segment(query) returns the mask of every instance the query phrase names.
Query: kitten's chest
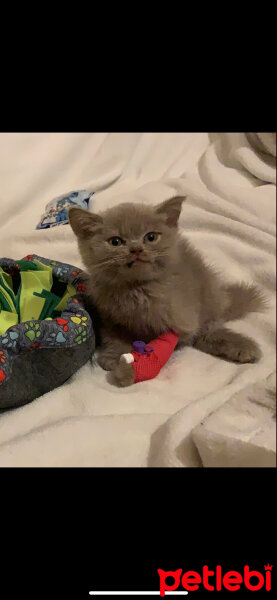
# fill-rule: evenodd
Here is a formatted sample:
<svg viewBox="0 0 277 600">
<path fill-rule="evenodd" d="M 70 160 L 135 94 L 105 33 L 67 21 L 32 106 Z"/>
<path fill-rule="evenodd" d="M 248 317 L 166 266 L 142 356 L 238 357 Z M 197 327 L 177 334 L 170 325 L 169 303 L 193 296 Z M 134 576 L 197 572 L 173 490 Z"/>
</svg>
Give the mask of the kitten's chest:
<svg viewBox="0 0 277 600">
<path fill-rule="evenodd" d="M 103 307 L 106 317 L 112 320 L 114 324 L 122 326 L 130 331 L 139 337 L 144 335 L 153 334 L 157 335 L 166 329 L 167 317 L 167 312 L 166 308 L 165 297 L 154 288 L 152 290 L 143 287 L 122 291 L 122 290 L 111 295 Z"/>
</svg>

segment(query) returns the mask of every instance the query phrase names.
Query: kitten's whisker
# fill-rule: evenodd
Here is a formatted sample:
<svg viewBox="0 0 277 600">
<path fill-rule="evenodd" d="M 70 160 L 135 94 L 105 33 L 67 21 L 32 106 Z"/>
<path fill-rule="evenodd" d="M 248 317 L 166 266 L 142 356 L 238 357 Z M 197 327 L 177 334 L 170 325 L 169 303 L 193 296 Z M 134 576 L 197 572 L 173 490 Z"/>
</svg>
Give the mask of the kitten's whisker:
<svg viewBox="0 0 277 600">
<path fill-rule="evenodd" d="M 99 261 L 98 263 L 94 265 L 94 268 L 99 268 L 105 266 L 111 266 L 116 264 L 120 264 L 124 265 L 133 258 L 132 255 L 131 256 L 117 257 L 111 257 L 111 258 Z M 162 257 L 167 255 L 167 251 L 159 251 L 154 253 L 153 252 L 153 257 L 156 258 Z"/>
<path fill-rule="evenodd" d="M 124 258 L 115 258 L 114 256 L 114 258 L 101 261 L 94 265 L 94 267 L 102 267 L 106 265 L 111 265 L 117 263 L 125 264 L 126 260 L 124 256 Z"/>
</svg>

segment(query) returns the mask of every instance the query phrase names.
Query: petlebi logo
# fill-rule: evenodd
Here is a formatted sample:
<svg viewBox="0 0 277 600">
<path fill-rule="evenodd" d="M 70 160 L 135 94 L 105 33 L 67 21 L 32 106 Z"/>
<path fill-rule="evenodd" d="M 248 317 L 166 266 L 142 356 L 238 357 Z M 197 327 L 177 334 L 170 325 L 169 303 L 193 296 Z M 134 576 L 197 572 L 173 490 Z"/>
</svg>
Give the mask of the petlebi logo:
<svg viewBox="0 0 277 600">
<path fill-rule="evenodd" d="M 223 573 L 222 566 L 218 564 L 214 570 L 210 570 L 208 566 L 204 565 L 201 573 L 193 570 L 183 572 L 182 568 L 175 571 L 165 571 L 161 569 L 157 569 L 160 580 L 160 596 L 174 592 L 180 588 L 189 592 L 203 588 L 209 591 L 220 591 L 225 589 L 229 591 L 237 591 L 244 587 L 250 591 L 257 591 L 263 589 L 266 591 L 271 591 L 271 577 L 272 565 L 268 564 L 264 565 L 263 572 L 252 570 L 249 565 L 245 565 L 241 573 L 234 570 Z M 166 580 L 169 578 L 174 579 L 173 584 Z"/>
<path fill-rule="evenodd" d="M 161 569 L 157 569 L 160 581 L 160 591 L 99 591 L 93 590 L 89 591 L 89 595 L 94 596 L 117 596 L 121 597 L 128 596 L 149 596 L 160 595 L 161 597 L 168 596 L 179 596 L 188 595 L 190 592 L 204 589 L 208 591 L 222 591 L 226 590 L 231 591 L 245 590 L 250 591 L 258 591 L 262 589 L 266 591 L 271 591 L 271 574 L 273 565 L 268 563 L 264 565 L 262 571 L 251 569 L 251 566 L 245 565 L 241 572 L 234 570 L 223 572 L 222 565 L 217 565 L 213 571 L 206 564 L 201 568 L 201 572 L 192 570 L 186 571 L 179 569 L 172 571 L 166 571 Z"/>
</svg>

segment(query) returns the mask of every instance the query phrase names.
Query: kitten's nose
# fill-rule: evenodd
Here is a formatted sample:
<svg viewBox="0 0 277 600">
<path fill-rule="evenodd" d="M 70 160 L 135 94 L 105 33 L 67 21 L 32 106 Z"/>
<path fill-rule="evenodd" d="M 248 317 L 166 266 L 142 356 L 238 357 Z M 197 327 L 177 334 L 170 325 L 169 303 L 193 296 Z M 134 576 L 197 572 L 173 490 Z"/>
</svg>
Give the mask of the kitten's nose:
<svg viewBox="0 0 277 600">
<path fill-rule="evenodd" d="M 142 252 L 143 250 L 142 248 L 137 246 L 137 247 L 134 246 L 130 248 L 130 252 L 133 253 L 134 253 L 138 254 Z"/>
</svg>

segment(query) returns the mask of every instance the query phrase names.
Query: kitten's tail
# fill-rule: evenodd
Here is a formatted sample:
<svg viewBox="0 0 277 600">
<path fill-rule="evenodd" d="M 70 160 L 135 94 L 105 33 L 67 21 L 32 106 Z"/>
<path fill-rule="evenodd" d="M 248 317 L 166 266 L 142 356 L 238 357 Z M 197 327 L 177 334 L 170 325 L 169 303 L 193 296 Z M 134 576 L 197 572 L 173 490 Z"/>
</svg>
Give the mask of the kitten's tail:
<svg viewBox="0 0 277 600">
<path fill-rule="evenodd" d="M 228 298 L 227 306 L 224 313 L 224 317 L 227 321 L 241 318 L 251 312 L 262 312 L 266 310 L 268 306 L 268 301 L 261 291 L 254 285 L 242 283 L 235 283 L 237 284 L 232 284 L 224 288 Z"/>
</svg>

